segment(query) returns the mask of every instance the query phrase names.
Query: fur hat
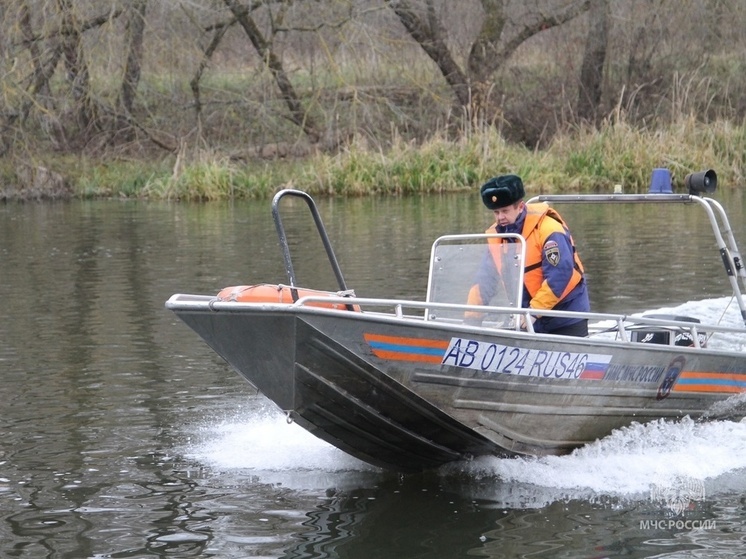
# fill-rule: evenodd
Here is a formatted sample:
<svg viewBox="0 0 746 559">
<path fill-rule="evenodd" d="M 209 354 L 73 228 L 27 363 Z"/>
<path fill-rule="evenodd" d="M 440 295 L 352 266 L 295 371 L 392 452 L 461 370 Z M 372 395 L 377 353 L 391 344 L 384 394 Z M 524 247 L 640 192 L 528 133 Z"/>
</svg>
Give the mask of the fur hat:
<svg viewBox="0 0 746 559">
<path fill-rule="evenodd" d="M 508 206 L 523 199 L 525 195 L 524 187 L 521 178 L 516 175 L 502 175 L 489 180 L 481 187 L 480 192 L 483 202 L 488 209 L 493 210 Z"/>
</svg>

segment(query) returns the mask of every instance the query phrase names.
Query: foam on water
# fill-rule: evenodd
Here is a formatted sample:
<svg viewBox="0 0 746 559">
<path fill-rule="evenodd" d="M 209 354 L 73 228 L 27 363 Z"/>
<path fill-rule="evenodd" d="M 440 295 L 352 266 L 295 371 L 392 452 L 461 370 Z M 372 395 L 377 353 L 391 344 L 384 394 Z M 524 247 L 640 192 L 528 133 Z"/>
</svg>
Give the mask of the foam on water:
<svg viewBox="0 0 746 559">
<path fill-rule="evenodd" d="M 644 425 L 636 424 L 616 431 L 603 439 L 579 449 L 567 456 L 552 457 L 504 459 L 485 457 L 461 465 L 462 471 L 481 479 L 493 477 L 506 481 L 576 492 L 580 495 L 597 494 L 628 497 L 647 494 L 653 484 L 661 485 L 674 478 L 691 478 L 711 482 L 712 489 L 717 491 L 719 477 L 746 468 L 746 423 L 724 421 L 698 423 L 687 417 L 677 422 L 658 421 Z"/>
<path fill-rule="evenodd" d="M 233 469 L 247 469 L 265 471 L 277 471 L 295 469 L 333 472 L 353 470 L 370 470 L 371 467 L 323 441 L 294 423 L 288 423 L 284 415 L 277 411 L 264 410 L 256 414 L 246 417 L 239 417 L 201 428 L 200 438 L 204 440 L 192 446 L 187 455 L 218 470 Z"/>
<path fill-rule="evenodd" d="M 480 485 L 477 497 L 490 499 L 511 507 L 542 507 L 552 502 L 576 499 L 598 500 L 606 497 L 617 497 L 627 500 L 648 500 L 652 485 L 664 485 L 674 478 L 691 478 L 705 482 L 707 495 L 746 491 L 746 423 L 729 421 L 699 422 L 685 418 L 675 422 L 658 421 L 644 425 L 636 424 L 616 431 L 607 437 L 562 457 L 510 458 L 482 457 L 445 466 L 437 473 L 448 483 L 456 478 Z M 361 482 L 379 470 L 344 453 L 294 424 L 288 424 L 281 413 L 264 413 L 258 417 L 238 418 L 202 428 L 202 442 L 192 445 L 186 454 L 214 470 L 252 476 L 264 483 L 278 484 L 297 489 L 318 489 L 354 485 Z"/>
<path fill-rule="evenodd" d="M 295 423 L 288 423 L 285 416 L 267 399 L 265 406 L 248 414 L 242 413 L 214 424 L 202 425 L 195 429 L 194 441 L 182 454 L 188 458 L 195 460 L 209 468 L 213 473 L 237 477 L 236 483 L 255 482 L 306 491 L 349 488 L 364 486 L 370 475 L 378 475 L 380 470 L 349 455 L 318 438 Z"/>
<path fill-rule="evenodd" d="M 539 507 L 558 500 L 618 497 L 625 499 L 648 499 L 652 485 L 662 485 L 675 478 L 690 478 L 703 481 L 708 494 L 746 492 L 746 423 L 729 421 L 700 422 L 685 418 L 677 421 L 658 421 L 644 425 L 636 424 L 616 431 L 605 438 L 562 457 L 518 458 L 507 459 L 484 457 L 445 466 L 438 473 L 446 483 L 455 479 L 466 479 L 481 487 L 481 496 L 491 498 L 506 506 Z M 267 408 L 198 429 L 200 442 L 193 444 L 185 454 L 216 470 L 241 470 L 253 472 L 270 483 L 279 479 L 286 485 L 293 486 L 292 473 L 305 473 L 296 480 L 300 489 L 310 484 L 334 486 L 346 474 L 376 474 L 379 470 L 356 459 L 322 441 L 295 424 L 288 424 L 284 416 L 268 402 Z M 737 325 L 741 319 L 737 305 L 729 305 L 730 298 L 691 302 L 677 307 L 655 311 L 697 317 L 704 322 L 715 322 L 724 314 L 723 324 Z M 728 349 L 738 349 L 743 341 L 722 338 L 717 342 Z M 733 398 L 743 404 L 743 395 Z"/>
</svg>

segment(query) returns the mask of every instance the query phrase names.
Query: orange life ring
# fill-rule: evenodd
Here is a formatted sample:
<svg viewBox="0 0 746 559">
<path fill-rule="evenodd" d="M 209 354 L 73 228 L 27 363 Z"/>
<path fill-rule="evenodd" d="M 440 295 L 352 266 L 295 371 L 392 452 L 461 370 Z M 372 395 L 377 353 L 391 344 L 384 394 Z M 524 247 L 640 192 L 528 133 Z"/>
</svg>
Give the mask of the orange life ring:
<svg viewBox="0 0 746 559">
<path fill-rule="evenodd" d="M 309 296 L 320 297 L 338 297 L 339 295 L 332 292 L 302 288 L 292 288 L 286 285 L 258 284 L 258 285 L 226 287 L 219 292 L 217 296 L 218 301 L 233 302 L 264 303 L 276 303 L 291 304 L 295 302 L 292 293 L 293 289 L 297 292 L 297 299 Z M 339 310 L 353 310 L 358 311 L 362 310 L 356 305 L 347 305 L 343 303 L 333 302 L 314 301 L 306 303 L 306 306 Z"/>
</svg>

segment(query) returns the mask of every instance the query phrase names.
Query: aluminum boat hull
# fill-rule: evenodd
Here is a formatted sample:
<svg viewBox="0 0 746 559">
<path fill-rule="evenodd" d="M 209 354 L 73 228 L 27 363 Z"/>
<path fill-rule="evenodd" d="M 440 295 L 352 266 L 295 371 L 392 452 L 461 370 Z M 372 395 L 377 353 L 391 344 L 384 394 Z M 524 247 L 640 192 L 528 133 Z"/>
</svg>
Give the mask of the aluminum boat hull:
<svg viewBox="0 0 746 559">
<path fill-rule="evenodd" d="M 560 455 L 594 441 L 632 423 L 689 416 L 741 418 L 741 406 L 722 406 L 723 401 L 744 389 L 746 371 L 733 371 L 733 364 L 744 360 L 739 353 L 673 346 L 532 334 L 516 331 L 497 331 L 425 322 L 420 319 L 287 305 L 228 303 L 204 297 L 175 294 L 166 305 L 245 378 L 299 424 L 327 442 L 368 463 L 397 471 L 413 472 L 480 455 Z M 497 365 L 495 351 L 503 353 L 503 362 Z M 515 368 L 519 359 L 523 359 L 524 369 Z"/>
</svg>

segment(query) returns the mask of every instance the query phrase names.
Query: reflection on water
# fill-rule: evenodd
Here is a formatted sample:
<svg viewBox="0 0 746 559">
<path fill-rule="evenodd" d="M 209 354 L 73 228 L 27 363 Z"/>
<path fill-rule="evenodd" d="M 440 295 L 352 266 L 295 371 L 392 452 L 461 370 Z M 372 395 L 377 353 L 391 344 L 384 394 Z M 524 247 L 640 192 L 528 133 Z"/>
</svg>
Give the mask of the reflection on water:
<svg viewBox="0 0 746 559">
<path fill-rule="evenodd" d="M 741 545 L 746 437 L 740 424 L 661 426 L 655 430 L 619 434 L 569 458 L 541 461 L 479 461 L 420 476 L 400 477 L 363 465 L 289 424 L 162 306 L 174 292 L 214 293 L 228 285 L 286 280 L 268 203 L 186 205 L 108 201 L 0 206 L 0 378 L 4 386 L 0 403 L 0 557 L 303 557 L 536 556 L 559 557 L 628 555 L 634 557 L 698 550 L 731 557 Z M 729 290 L 717 252 L 701 217 L 649 211 L 641 206 L 608 209 L 560 207 L 571 226 L 588 272 L 592 301 L 596 310 L 631 312 L 670 306 L 692 315 L 721 312 Z M 430 242 L 441 234 L 482 232 L 491 217 L 473 196 L 321 201 L 320 208 L 348 284 L 360 295 L 424 297 Z M 641 528 L 640 520 L 668 518 L 665 507 L 651 501 L 648 487 L 668 474 L 705 478 L 706 499 L 685 513 L 691 519 L 714 519 L 718 529 Z M 294 263 L 300 284 L 328 289 L 335 282 L 324 260 L 316 258 L 315 233 L 303 206 L 290 204 L 284 219 L 292 246 L 303 247 Z M 735 195 L 730 214 L 738 239 L 744 239 L 741 199 Z"/>
<path fill-rule="evenodd" d="M 737 535 L 714 546 L 701 532 L 660 529 L 639 530 L 639 514 L 623 516 L 612 506 L 603 507 L 576 500 L 552 504 L 540 510 L 502 509 L 479 497 L 465 502 L 460 493 L 436 486 L 406 480 L 400 483 L 387 482 L 375 490 L 359 490 L 332 498 L 308 514 L 297 545 L 287 551 L 283 558 L 430 557 L 462 557 L 471 556 L 497 558 L 506 557 L 638 557 L 663 556 L 672 551 L 696 550 L 708 557 L 731 553 L 742 543 Z M 701 514 L 727 530 L 739 529 L 740 519 L 708 511 Z"/>
</svg>

